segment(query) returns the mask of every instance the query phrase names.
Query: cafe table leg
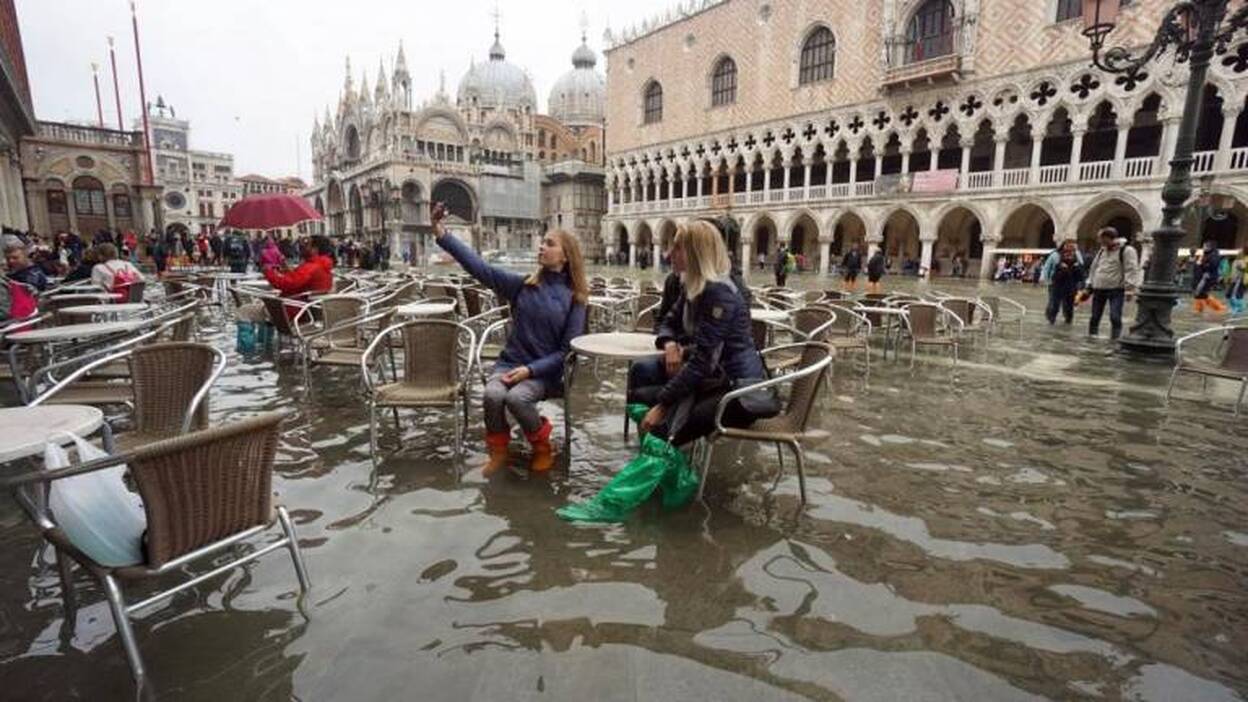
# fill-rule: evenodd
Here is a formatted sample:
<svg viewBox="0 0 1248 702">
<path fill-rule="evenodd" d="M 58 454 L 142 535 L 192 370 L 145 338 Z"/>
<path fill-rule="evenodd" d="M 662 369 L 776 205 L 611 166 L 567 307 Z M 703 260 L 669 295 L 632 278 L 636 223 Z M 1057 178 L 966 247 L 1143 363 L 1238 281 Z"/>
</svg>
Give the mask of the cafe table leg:
<svg viewBox="0 0 1248 702">
<path fill-rule="evenodd" d="M 572 408 L 571 403 L 572 389 L 577 363 L 577 355 L 575 351 L 566 356 L 564 367 L 564 385 L 563 389 L 564 397 L 564 422 L 565 426 L 564 439 L 564 453 L 570 469 L 571 463 L 572 425 Z"/>
</svg>

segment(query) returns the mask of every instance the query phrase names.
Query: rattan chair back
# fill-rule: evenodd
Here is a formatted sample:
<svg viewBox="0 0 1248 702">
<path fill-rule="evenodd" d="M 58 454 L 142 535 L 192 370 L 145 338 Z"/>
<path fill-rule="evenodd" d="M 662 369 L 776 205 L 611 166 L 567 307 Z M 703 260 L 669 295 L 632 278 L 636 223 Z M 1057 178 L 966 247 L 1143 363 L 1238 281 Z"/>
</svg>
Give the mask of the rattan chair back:
<svg viewBox="0 0 1248 702">
<path fill-rule="evenodd" d="M 1239 373 L 1248 373 L 1248 327 L 1234 327 L 1228 330 L 1226 339 L 1223 346 L 1224 350 L 1219 365 L 1222 369 Z"/>
<path fill-rule="evenodd" d="M 807 306 L 794 311 L 791 316 L 793 327 L 803 334 L 808 336 L 818 328 L 834 320 L 837 316 L 835 312 L 825 307 L 819 307 Z"/>
<path fill-rule="evenodd" d="M 461 325 L 448 320 L 424 319 L 408 323 L 402 330 L 404 346 L 404 371 L 403 384 L 423 388 L 443 388 L 459 385 L 461 356 L 465 352 L 460 347 Z"/>
<path fill-rule="evenodd" d="M 973 318 L 976 306 L 972 301 L 964 298 L 950 298 L 942 301 L 941 305 L 958 317 L 965 325 L 969 326 L 974 323 Z"/>
<path fill-rule="evenodd" d="M 780 425 L 786 430 L 793 433 L 801 433 L 805 431 L 821 386 L 825 379 L 826 368 L 825 372 L 813 373 L 793 381 L 787 404 L 783 413 L 772 426 Z M 801 360 L 795 374 L 811 367 L 832 356 L 833 348 L 826 344 L 812 341 L 806 343 L 801 355 Z"/>
<path fill-rule="evenodd" d="M 146 547 L 147 567 L 154 568 L 239 532 L 272 523 L 273 517 L 271 474 L 283 413 L 271 413 L 145 445 L 128 456 L 127 465 L 143 500 L 147 518 Z"/>
<path fill-rule="evenodd" d="M 368 310 L 368 303 L 364 298 L 357 296 L 334 295 L 321 298 L 316 303 L 323 310 L 324 329 L 330 329 L 366 315 Z M 344 329 L 328 334 L 329 340 L 333 346 L 342 347 L 358 347 L 362 345 L 361 329 L 357 326 Z"/>
<path fill-rule="evenodd" d="M 475 288 L 470 287 L 462 289 L 466 313 L 468 317 L 475 317 L 482 313 L 483 309 L 482 298 L 482 290 Z"/>
<path fill-rule="evenodd" d="M 938 336 L 938 320 L 941 314 L 941 309 L 938 305 L 929 303 L 914 303 L 906 307 L 910 333 L 914 339 L 930 339 Z"/>
<path fill-rule="evenodd" d="M 270 322 L 279 334 L 290 337 L 295 337 L 296 333 L 288 316 L 287 316 L 284 302 L 279 298 L 265 296 L 260 298 L 266 309 Z"/>
<path fill-rule="evenodd" d="M 130 373 L 134 396 L 134 414 L 135 430 L 143 434 L 173 436 L 182 431 L 184 418 L 200 390 L 212 379 L 217 356 L 211 346 L 194 343 L 161 343 L 137 347 L 129 357 Z M 206 395 L 196 411 L 191 428 L 197 430 L 207 427 L 208 403 Z"/>
</svg>

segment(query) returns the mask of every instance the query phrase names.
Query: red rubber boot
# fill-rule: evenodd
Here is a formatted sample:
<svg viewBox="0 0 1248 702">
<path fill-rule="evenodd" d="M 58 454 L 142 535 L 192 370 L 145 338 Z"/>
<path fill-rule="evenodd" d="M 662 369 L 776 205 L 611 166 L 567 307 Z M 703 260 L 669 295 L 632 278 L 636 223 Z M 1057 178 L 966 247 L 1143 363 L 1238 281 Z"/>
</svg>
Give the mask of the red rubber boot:
<svg viewBox="0 0 1248 702">
<path fill-rule="evenodd" d="M 541 426 L 535 432 L 525 434 L 532 447 L 533 451 L 530 467 L 531 472 L 545 472 L 553 466 L 553 451 L 550 441 L 550 436 L 552 432 L 552 426 L 549 420 L 543 416 Z"/>
</svg>

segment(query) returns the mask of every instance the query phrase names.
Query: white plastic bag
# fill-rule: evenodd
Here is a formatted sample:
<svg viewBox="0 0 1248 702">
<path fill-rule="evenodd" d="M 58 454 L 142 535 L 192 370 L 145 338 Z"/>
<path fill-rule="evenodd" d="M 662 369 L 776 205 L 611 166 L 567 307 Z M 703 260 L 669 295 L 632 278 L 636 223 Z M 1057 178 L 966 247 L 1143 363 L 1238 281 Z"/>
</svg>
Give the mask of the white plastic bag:
<svg viewBox="0 0 1248 702">
<path fill-rule="evenodd" d="M 111 468 L 58 480 L 51 483 L 48 503 L 55 522 L 79 550 L 103 566 L 116 567 L 134 565 L 144 562 L 142 539 L 147 525 L 142 499 L 126 487 L 123 477 L 127 467 L 120 465 Z M 51 470 L 71 466 L 67 451 L 60 445 L 50 442 L 45 445 L 45 468 Z M 105 457 L 107 453 L 73 434 L 68 434 L 76 445 L 79 462 L 85 462 Z"/>
</svg>

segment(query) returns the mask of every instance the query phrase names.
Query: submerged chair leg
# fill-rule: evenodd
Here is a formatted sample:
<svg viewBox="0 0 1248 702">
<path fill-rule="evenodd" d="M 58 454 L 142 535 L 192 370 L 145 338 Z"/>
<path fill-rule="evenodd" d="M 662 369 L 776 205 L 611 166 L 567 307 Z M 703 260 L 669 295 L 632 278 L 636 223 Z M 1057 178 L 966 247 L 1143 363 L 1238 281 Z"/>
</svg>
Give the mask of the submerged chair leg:
<svg viewBox="0 0 1248 702">
<path fill-rule="evenodd" d="M 288 542 L 288 547 L 300 586 L 302 592 L 307 593 L 311 588 L 311 584 L 302 555 L 294 526 L 289 514 L 284 506 L 278 506 L 277 510 L 279 521 Z"/>
<path fill-rule="evenodd" d="M 377 409 L 375 404 L 371 402 L 369 403 L 370 425 L 370 445 L 371 451 L 375 454 L 377 451 L 378 446 L 377 437 Z"/>
<path fill-rule="evenodd" d="M 72 580 L 72 562 L 69 556 L 62 550 L 56 548 L 55 553 L 57 561 L 58 573 L 62 589 L 62 599 L 66 617 L 70 622 L 72 631 L 72 623 L 76 619 L 77 599 Z"/>
<path fill-rule="evenodd" d="M 105 575 L 101 578 L 105 591 L 106 597 L 136 685 L 141 689 L 146 676 L 144 664 L 138 648 L 133 629 L 127 613 L 123 596 L 120 588 L 115 578 L 110 575 Z"/>
<path fill-rule="evenodd" d="M 804 471 L 804 456 L 802 447 L 798 442 L 794 441 L 789 444 L 795 455 L 801 503 L 804 507 L 807 503 L 807 493 L 805 476 Z"/>
<path fill-rule="evenodd" d="M 700 476 L 698 492 L 696 497 L 699 501 L 703 501 L 704 492 L 712 456 L 713 452 L 714 440 L 703 439 L 704 444 L 703 451 L 703 455 L 700 462 Z"/>
<path fill-rule="evenodd" d="M 1181 370 L 1181 362 L 1179 362 L 1172 371 L 1165 395 L 1165 401 L 1168 403 L 1172 396 L 1173 387 Z"/>
<path fill-rule="evenodd" d="M 1241 389 L 1235 407 L 1235 416 L 1238 417 L 1240 413 L 1246 394 L 1248 394 L 1248 380 L 1245 380 L 1241 385 Z"/>
</svg>

